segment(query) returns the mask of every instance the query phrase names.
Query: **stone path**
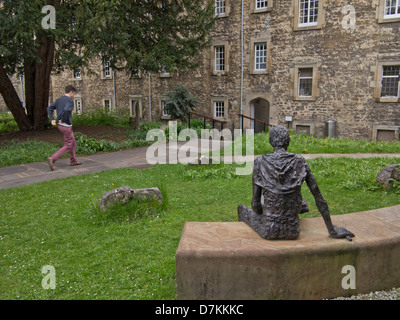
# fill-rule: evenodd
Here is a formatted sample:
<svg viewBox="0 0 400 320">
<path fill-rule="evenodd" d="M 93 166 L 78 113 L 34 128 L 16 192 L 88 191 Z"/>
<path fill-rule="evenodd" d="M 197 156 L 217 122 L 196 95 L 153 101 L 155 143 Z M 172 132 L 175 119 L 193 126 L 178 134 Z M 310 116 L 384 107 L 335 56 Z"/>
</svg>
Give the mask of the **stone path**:
<svg viewBox="0 0 400 320">
<path fill-rule="evenodd" d="M 47 159 L 48 155 L 43 155 L 44 162 L 33 163 L 0 168 L 0 189 L 10 188 L 67 177 L 93 173 L 119 168 L 129 168 L 142 169 L 151 167 L 157 161 L 164 163 L 171 163 L 170 159 L 174 159 L 180 162 L 193 160 L 200 154 L 214 150 L 218 150 L 223 146 L 223 142 L 216 140 L 211 141 L 208 143 L 199 139 L 198 141 L 188 142 L 180 142 L 169 145 L 163 145 L 155 151 L 155 147 L 148 152 L 149 147 L 137 148 L 130 150 L 79 157 L 79 161 L 83 163 L 82 165 L 73 167 L 69 166 L 69 159 L 59 160 L 55 165 L 55 170 L 51 171 L 47 163 Z M 307 159 L 312 159 L 320 157 L 347 157 L 358 158 L 381 157 L 400 157 L 400 154 L 306 154 L 302 155 Z M 237 162 L 252 161 L 257 156 L 237 156 L 232 160 L 230 157 L 230 162 Z M 184 151 L 183 147 L 188 148 L 188 152 L 179 153 Z M 220 157 L 224 161 L 229 159 L 226 157 Z M 190 148 L 192 154 L 188 153 Z M 169 157 L 172 153 L 173 157 Z"/>
</svg>

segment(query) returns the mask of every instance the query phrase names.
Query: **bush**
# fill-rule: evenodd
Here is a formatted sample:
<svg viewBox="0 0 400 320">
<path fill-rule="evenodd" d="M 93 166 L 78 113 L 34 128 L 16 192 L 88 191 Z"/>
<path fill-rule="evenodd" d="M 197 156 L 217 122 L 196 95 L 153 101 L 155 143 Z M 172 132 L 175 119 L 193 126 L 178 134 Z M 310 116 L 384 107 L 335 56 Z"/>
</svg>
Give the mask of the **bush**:
<svg viewBox="0 0 400 320">
<path fill-rule="evenodd" d="M 85 137 L 82 133 L 77 132 L 75 133 L 75 137 L 77 144 L 76 154 L 92 154 L 97 152 L 101 152 L 114 151 L 119 150 L 119 146 L 115 143 L 102 140 L 97 140 L 93 138 L 89 138 Z"/>
<path fill-rule="evenodd" d="M 119 112 L 121 113 L 107 111 L 99 107 L 98 109 L 85 113 L 79 115 L 73 114 L 73 122 L 75 126 L 113 126 L 126 127 L 130 125 L 129 113 L 125 112 Z"/>
</svg>

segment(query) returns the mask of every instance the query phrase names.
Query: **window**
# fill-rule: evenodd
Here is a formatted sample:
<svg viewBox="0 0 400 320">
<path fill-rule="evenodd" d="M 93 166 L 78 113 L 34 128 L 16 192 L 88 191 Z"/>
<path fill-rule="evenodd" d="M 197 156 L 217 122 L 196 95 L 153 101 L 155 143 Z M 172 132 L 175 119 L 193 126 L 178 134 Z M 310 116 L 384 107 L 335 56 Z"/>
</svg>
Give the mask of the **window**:
<svg viewBox="0 0 400 320">
<path fill-rule="evenodd" d="M 400 0 L 385 0 L 384 14 L 384 18 L 400 18 Z"/>
<path fill-rule="evenodd" d="M 215 39 L 211 48 L 211 69 L 212 75 L 220 76 L 225 75 L 229 72 L 229 56 L 230 46 L 228 41 L 224 39 Z"/>
<path fill-rule="evenodd" d="M 255 10 L 260 10 L 267 9 L 268 5 L 268 0 L 256 0 L 256 3 Z"/>
<path fill-rule="evenodd" d="M 267 44 L 265 43 L 257 43 L 256 42 L 254 51 L 255 55 L 255 71 L 266 71 L 267 69 Z"/>
<path fill-rule="evenodd" d="M 400 20 L 400 0 L 378 0 L 379 2 L 379 6 L 377 6 L 377 11 L 378 23 L 384 23 L 399 22 Z"/>
<path fill-rule="evenodd" d="M 82 115 L 82 102 L 80 98 L 76 98 L 78 99 L 74 99 L 74 108 L 75 113 L 80 115 L 81 113 Z"/>
<path fill-rule="evenodd" d="M 299 68 L 298 75 L 298 96 L 301 97 L 311 97 L 312 95 L 312 85 L 313 79 L 312 75 L 313 73 L 313 69 L 311 68 Z"/>
<path fill-rule="evenodd" d="M 163 67 L 160 74 L 160 77 L 162 77 L 166 78 L 171 77 L 171 73 L 164 67 Z"/>
<path fill-rule="evenodd" d="M 225 102 L 223 101 L 215 101 L 214 104 L 214 117 L 217 118 L 224 118 L 225 116 Z"/>
<path fill-rule="evenodd" d="M 81 69 L 82 68 L 79 67 L 75 68 L 74 73 L 74 79 L 80 80 L 81 78 Z"/>
<path fill-rule="evenodd" d="M 322 28 L 324 21 L 324 11 L 323 9 L 325 0 L 294 0 L 294 31 L 314 29 L 318 29 Z"/>
<path fill-rule="evenodd" d="M 104 99 L 103 101 L 104 107 L 106 112 L 111 112 L 112 108 L 111 107 L 111 99 Z"/>
<path fill-rule="evenodd" d="M 138 105 L 139 107 L 139 101 L 137 100 L 130 100 L 130 115 L 132 116 L 136 116 L 136 109 Z"/>
<path fill-rule="evenodd" d="M 258 14 L 259 13 L 268 12 L 272 10 L 273 4 L 273 0 L 251 0 L 250 5 L 250 12 Z"/>
<path fill-rule="evenodd" d="M 170 115 L 166 109 L 165 106 L 165 101 L 163 100 L 161 101 L 162 117 L 169 117 Z"/>
<path fill-rule="evenodd" d="M 225 15 L 226 11 L 226 5 L 225 0 L 215 0 L 215 15 L 217 16 L 221 15 Z"/>
<path fill-rule="evenodd" d="M 293 72 L 293 99 L 296 100 L 315 101 L 320 95 L 320 90 L 318 86 L 319 79 L 319 75 L 318 71 L 319 67 L 319 63 L 306 63 L 308 64 L 297 65 L 290 71 Z"/>
<path fill-rule="evenodd" d="M 299 7 L 299 26 L 316 25 L 318 24 L 318 12 L 319 0 L 300 0 Z"/>
<path fill-rule="evenodd" d="M 225 46 L 215 46 L 215 72 L 221 72 L 225 71 Z"/>
<path fill-rule="evenodd" d="M 111 78 L 111 70 L 110 61 L 108 60 L 104 62 L 103 71 L 103 77 L 106 78 Z"/>
<path fill-rule="evenodd" d="M 380 94 L 381 97 L 394 98 L 398 98 L 399 96 L 399 82 L 400 70 L 400 66 L 383 66 L 382 69 L 381 96 Z"/>
</svg>

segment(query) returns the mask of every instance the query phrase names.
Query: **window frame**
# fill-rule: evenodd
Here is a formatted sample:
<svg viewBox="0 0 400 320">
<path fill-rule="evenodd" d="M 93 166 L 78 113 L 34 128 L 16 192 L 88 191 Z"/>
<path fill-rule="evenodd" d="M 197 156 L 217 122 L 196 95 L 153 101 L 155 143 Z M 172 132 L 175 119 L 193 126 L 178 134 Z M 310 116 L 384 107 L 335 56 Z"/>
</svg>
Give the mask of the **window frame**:
<svg viewBox="0 0 400 320">
<path fill-rule="evenodd" d="M 293 30 L 296 31 L 312 30 L 321 29 L 323 26 L 325 22 L 325 9 L 324 11 L 325 4 L 325 0 L 303 0 L 306 1 L 318 1 L 318 9 L 317 22 L 307 23 L 300 23 L 301 13 L 300 15 L 301 5 L 301 1 L 304 1 L 302 0 L 293 0 L 294 13 L 293 26 Z"/>
<path fill-rule="evenodd" d="M 305 63 L 303 64 L 296 64 L 292 70 L 293 78 L 293 100 L 300 101 L 314 101 L 320 96 L 319 81 L 319 71 L 320 63 Z M 299 96 L 300 90 L 300 84 L 299 73 L 300 69 L 312 69 L 312 75 L 311 96 Z"/>
<path fill-rule="evenodd" d="M 81 67 L 76 67 L 73 71 L 73 76 L 74 80 L 82 80 L 82 71 Z M 77 76 L 78 75 L 80 76 Z"/>
<path fill-rule="evenodd" d="M 212 75 L 220 76 L 222 75 L 226 75 L 229 71 L 229 65 L 230 47 L 228 43 L 228 41 L 222 40 L 217 40 L 212 44 L 211 49 L 211 71 Z M 217 70 L 217 64 L 219 57 L 217 60 L 217 51 L 216 51 L 218 47 L 224 47 L 224 70 Z"/>
<path fill-rule="evenodd" d="M 266 72 L 267 70 L 267 55 L 268 57 L 267 50 L 267 43 L 265 42 L 258 42 L 254 44 L 255 48 L 254 49 L 254 60 L 255 58 L 254 65 L 254 71 L 257 72 Z M 256 46 L 263 46 L 263 48 L 261 50 L 256 48 L 258 47 Z M 262 67 L 262 68 L 259 66 L 263 66 L 265 63 L 265 67 Z M 258 56 L 257 53 L 260 53 Z"/>
<path fill-rule="evenodd" d="M 309 98 L 313 96 L 312 92 L 313 86 L 313 80 L 314 82 L 313 75 L 313 70 L 312 66 L 311 68 L 305 67 L 307 68 L 301 67 L 303 68 L 298 68 L 298 85 L 297 90 L 298 88 L 297 96 L 300 98 Z M 306 80 L 311 80 L 311 91 L 309 95 L 301 94 L 302 85 L 302 81 L 308 81 Z M 309 70 L 307 69 L 311 69 L 311 76 L 301 76 L 301 70 Z"/>
<path fill-rule="evenodd" d="M 400 68 L 400 60 L 388 60 L 386 61 L 378 61 L 376 65 L 376 66 L 370 70 L 375 72 L 374 87 L 374 97 L 376 102 L 383 103 L 399 103 L 400 101 L 400 78 L 399 76 L 398 89 L 398 96 L 396 97 L 385 96 L 381 96 L 382 92 L 383 76 L 384 67 L 391 66 L 399 66 Z"/>
<path fill-rule="evenodd" d="M 112 79 L 112 70 L 110 60 L 105 60 L 103 63 L 102 78 L 105 79 Z M 107 74 L 108 73 L 110 74 Z"/>
<path fill-rule="evenodd" d="M 83 112 L 82 98 L 80 97 L 75 97 L 74 100 L 74 113 L 78 115 L 81 115 Z M 78 102 L 80 105 L 80 112 L 78 112 Z"/>
<path fill-rule="evenodd" d="M 214 107 L 213 108 L 213 117 L 216 119 L 225 119 L 226 112 L 225 105 L 225 100 L 214 100 L 213 103 Z M 221 110 L 217 111 L 218 109 L 216 108 L 221 108 L 222 106 L 222 111 Z M 221 104 L 223 105 L 221 106 L 222 105 L 218 106 L 216 105 Z M 222 116 L 217 114 L 221 114 L 222 113 Z"/>
<path fill-rule="evenodd" d="M 271 11 L 273 7 L 273 1 L 275 0 L 267 0 L 267 6 L 263 8 L 257 8 L 257 4 L 259 0 L 252 0 L 250 3 L 250 12 L 256 14 L 260 13 L 267 12 Z M 266 0 L 262 0 L 260 1 L 264 1 Z"/>
<path fill-rule="evenodd" d="M 104 98 L 103 101 L 103 107 L 106 112 L 111 112 L 113 111 L 112 100 L 111 98 Z M 107 108 L 107 102 L 106 104 L 107 100 L 109 103 L 109 111 Z"/>
<path fill-rule="evenodd" d="M 215 0 L 214 3 L 215 9 L 214 13 L 215 17 L 220 18 L 228 17 L 230 13 L 230 0 Z M 219 5 L 223 2 L 224 13 L 217 13 L 217 1 Z"/>
<path fill-rule="evenodd" d="M 387 15 L 386 12 L 386 0 L 379 0 L 379 6 L 377 7 L 378 23 L 384 23 L 399 22 L 400 20 L 400 13 L 392 15 Z M 396 7 L 400 6 L 400 1 L 398 0 L 397 0 Z"/>
<path fill-rule="evenodd" d="M 391 98 L 398 99 L 400 95 L 400 65 L 385 65 L 383 66 L 382 67 L 382 78 L 380 92 L 381 90 L 380 97 L 381 98 L 386 98 L 384 99 Z M 388 95 L 382 96 L 383 90 L 383 84 L 385 79 L 390 79 L 388 78 L 392 79 L 393 77 L 393 79 L 397 78 L 397 95 L 395 96 L 390 96 Z M 384 75 L 385 71 L 386 70 L 384 69 L 389 67 L 396 67 L 399 69 L 397 75 Z"/>
</svg>

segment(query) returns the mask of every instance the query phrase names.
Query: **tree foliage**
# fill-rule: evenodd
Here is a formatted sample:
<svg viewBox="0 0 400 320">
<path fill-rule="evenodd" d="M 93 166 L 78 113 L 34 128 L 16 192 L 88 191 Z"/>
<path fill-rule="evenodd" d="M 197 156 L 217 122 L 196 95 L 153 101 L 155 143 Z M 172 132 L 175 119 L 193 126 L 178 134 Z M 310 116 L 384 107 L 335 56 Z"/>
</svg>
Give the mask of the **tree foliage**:
<svg viewBox="0 0 400 320">
<path fill-rule="evenodd" d="M 47 122 L 46 110 L 48 102 L 50 83 L 50 75 L 52 71 L 60 71 L 66 68 L 88 67 L 92 59 L 109 60 L 112 68 L 118 70 L 159 72 L 163 70 L 173 71 L 196 67 L 200 64 L 199 53 L 209 45 L 209 33 L 214 24 L 214 1 L 169 0 L 4 0 L 0 2 L 0 92 L 21 130 L 37 129 L 45 126 Z M 25 111 L 9 77 L 16 73 L 24 74 L 26 111 Z M 56 29 L 43 28 L 42 23 L 47 13 L 41 12 L 45 5 L 52 5 L 56 11 Z"/>
<path fill-rule="evenodd" d="M 167 98 L 165 102 L 165 109 L 173 118 L 179 119 L 183 121 L 187 120 L 189 113 L 193 110 L 197 108 L 199 102 L 198 99 L 189 92 L 188 88 L 183 85 L 178 85 L 171 91 L 166 94 Z"/>
</svg>

